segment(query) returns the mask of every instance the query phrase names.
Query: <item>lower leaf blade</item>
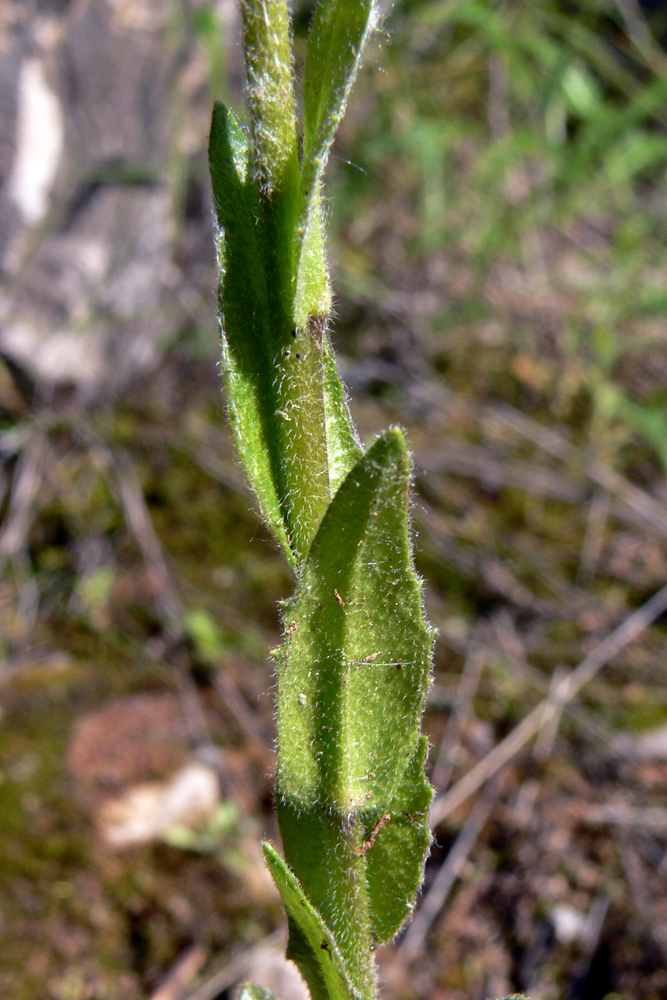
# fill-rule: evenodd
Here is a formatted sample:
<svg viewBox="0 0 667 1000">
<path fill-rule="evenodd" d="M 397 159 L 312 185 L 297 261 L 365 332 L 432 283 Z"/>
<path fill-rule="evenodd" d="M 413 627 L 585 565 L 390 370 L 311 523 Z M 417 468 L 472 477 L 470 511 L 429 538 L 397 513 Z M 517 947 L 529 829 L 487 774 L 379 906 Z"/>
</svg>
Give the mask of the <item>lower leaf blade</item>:
<svg viewBox="0 0 667 1000">
<path fill-rule="evenodd" d="M 373 815 L 366 820 L 366 875 L 370 917 L 375 943 L 382 944 L 392 939 L 412 912 L 415 897 L 423 881 L 424 863 L 432 840 L 428 822 L 428 813 L 433 790 L 425 775 L 424 768 L 428 745 L 427 737 L 421 737 L 417 751 L 392 802 L 389 810 L 380 816 Z"/>
<path fill-rule="evenodd" d="M 362 996 L 353 986 L 334 936 L 306 896 L 296 878 L 281 857 L 269 843 L 264 843 L 263 847 L 267 865 L 281 896 L 288 916 L 289 934 L 287 957 L 295 962 L 308 985 L 313 1000 L 363 1000 Z"/>
</svg>

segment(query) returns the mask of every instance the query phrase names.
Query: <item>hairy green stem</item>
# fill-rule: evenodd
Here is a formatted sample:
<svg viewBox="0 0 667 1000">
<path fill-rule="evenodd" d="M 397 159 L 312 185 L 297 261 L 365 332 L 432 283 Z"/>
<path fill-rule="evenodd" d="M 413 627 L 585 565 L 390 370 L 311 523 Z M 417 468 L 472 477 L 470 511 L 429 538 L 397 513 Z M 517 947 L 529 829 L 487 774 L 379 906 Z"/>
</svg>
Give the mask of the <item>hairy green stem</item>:
<svg viewBox="0 0 667 1000">
<path fill-rule="evenodd" d="M 248 78 L 248 103 L 251 121 L 253 168 L 259 191 L 259 223 L 266 252 L 266 281 L 272 337 L 274 389 L 280 456 L 280 502 L 287 529 L 288 538 L 298 560 L 305 555 L 330 499 L 323 387 L 322 338 L 327 316 L 307 316 L 300 326 L 295 318 L 294 301 L 296 292 L 294 235 L 299 203 L 300 175 L 294 101 L 288 8 L 285 0 L 243 0 L 244 43 Z"/>
<path fill-rule="evenodd" d="M 413 569 L 408 505 L 411 465 L 403 432 L 392 427 L 363 450 L 352 423 L 326 331 L 331 295 L 325 252 L 321 188 L 326 160 L 374 19 L 372 0 L 320 0 L 309 32 L 304 81 L 303 163 L 299 162 L 287 0 L 241 0 L 248 81 L 249 136 L 225 107 L 215 106 L 211 130 L 210 160 L 217 219 L 223 358 L 230 416 L 239 450 L 263 512 L 297 572 L 296 593 L 283 606 L 285 645 L 276 653 L 278 754 L 277 799 L 285 861 L 267 844 L 265 857 L 284 902 L 289 922 L 288 956 L 297 963 L 315 1000 L 375 1000 L 378 991 L 373 949 L 394 936 L 411 912 L 430 838 L 427 813 L 432 792 L 423 772 L 427 747 L 419 725 L 429 681 L 433 635 L 423 618 L 420 583 Z"/>
</svg>

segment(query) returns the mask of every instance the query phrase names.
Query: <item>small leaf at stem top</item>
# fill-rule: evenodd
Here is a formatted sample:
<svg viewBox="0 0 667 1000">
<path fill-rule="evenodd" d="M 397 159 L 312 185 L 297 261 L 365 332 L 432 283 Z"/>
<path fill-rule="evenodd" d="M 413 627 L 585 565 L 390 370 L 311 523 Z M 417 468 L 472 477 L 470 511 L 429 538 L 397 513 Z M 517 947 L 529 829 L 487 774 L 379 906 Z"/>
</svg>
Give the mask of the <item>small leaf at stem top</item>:
<svg viewBox="0 0 667 1000">
<path fill-rule="evenodd" d="M 304 127 L 302 167 L 295 238 L 296 277 L 295 320 L 301 326 L 309 314 L 329 312 L 330 290 L 324 247 L 321 190 L 322 179 L 330 148 L 343 115 L 349 94 L 360 64 L 364 47 L 374 21 L 372 0 L 321 0 L 315 12 L 308 39 L 304 79 Z"/>
</svg>

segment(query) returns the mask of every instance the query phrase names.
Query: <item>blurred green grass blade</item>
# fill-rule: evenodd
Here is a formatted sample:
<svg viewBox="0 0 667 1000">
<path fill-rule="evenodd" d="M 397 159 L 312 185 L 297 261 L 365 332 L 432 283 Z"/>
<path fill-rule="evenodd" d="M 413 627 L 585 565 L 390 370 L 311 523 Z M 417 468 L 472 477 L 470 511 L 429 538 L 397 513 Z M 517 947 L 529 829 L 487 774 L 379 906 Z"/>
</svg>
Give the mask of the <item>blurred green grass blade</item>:
<svg viewBox="0 0 667 1000">
<path fill-rule="evenodd" d="M 222 324 L 223 362 L 230 419 L 238 448 L 252 487 L 258 498 L 263 515 L 280 540 L 289 559 L 294 562 L 283 503 L 284 475 L 280 459 L 280 432 L 276 416 L 279 407 L 275 388 L 269 300 L 263 244 L 258 226 L 258 190 L 250 171 L 249 150 L 245 135 L 232 113 L 221 104 L 216 104 L 213 114 L 209 145 L 209 157 L 215 208 L 218 226 L 219 310 Z"/>
<path fill-rule="evenodd" d="M 419 724 L 429 680 L 433 633 L 423 619 L 420 584 L 413 570 L 408 521 L 408 494 L 411 471 L 403 433 L 395 427 L 378 438 L 347 476 L 332 501 L 310 549 L 295 598 L 285 606 L 286 642 L 278 656 L 278 782 L 280 794 L 299 806 L 322 805 L 341 817 L 364 811 L 390 809 L 404 773 L 414 755 L 419 737 Z"/>
<path fill-rule="evenodd" d="M 361 994 L 355 990 L 351 982 L 335 938 L 303 891 L 294 875 L 270 843 L 264 843 L 263 848 L 269 870 L 279 891 L 288 916 L 289 934 L 287 957 L 296 963 L 308 985 L 313 1000 L 360 1000 Z"/>
<path fill-rule="evenodd" d="M 276 1000 L 276 997 L 269 990 L 254 983 L 247 982 L 242 984 L 241 990 L 238 995 L 238 1000 Z"/>
</svg>

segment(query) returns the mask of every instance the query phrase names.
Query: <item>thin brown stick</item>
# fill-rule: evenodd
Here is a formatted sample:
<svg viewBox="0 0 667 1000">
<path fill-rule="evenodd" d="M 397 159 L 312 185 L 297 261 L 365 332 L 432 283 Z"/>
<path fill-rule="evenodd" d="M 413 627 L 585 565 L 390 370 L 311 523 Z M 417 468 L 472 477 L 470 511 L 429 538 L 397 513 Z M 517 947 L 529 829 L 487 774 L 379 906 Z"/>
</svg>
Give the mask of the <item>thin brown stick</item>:
<svg viewBox="0 0 667 1000">
<path fill-rule="evenodd" d="M 263 732 L 257 716 L 249 707 L 245 699 L 233 682 L 229 680 L 221 666 L 213 676 L 213 684 L 221 700 L 227 709 L 233 716 L 249 748 L 257 755 L 267 760 L 269 752 L 267 745 L 267 740 Z"/>
<path fill-rule="evenodd" d="M 208 475 L 221 485 L 245 496 L 249 496 L 250 492 L 242 474 L 236 466 L 217 453 L 210 444 L 184 435 L 173 435 L 170 439 L 170 444 L 177 450 L 186 455 L 194 462 Z"/>
<path fill-rule="evenodd" d="M 667 833 L 667 809 L 659 807 L 634 807 L 622 803 L 614 804 L 587 804 L 584 808 L 576 810 L 576 820 L 586 825 L 593 826 L 612 826 L 628 828 L 635 827 L 641 829 Z"/>
<path fill-rule="evenodd" d="M 0 574 L 6 560 L 14 558 L 26 546 L 33 514 L 34 504 L 42 482 L 42 462 L 44 451 L 44 440 L 36 436 L 26 447 L 19 459 L 13 478 L 8 510 L 4 523 L 0 532 Z"/>
<path fill-rule="evenodd" d="M 188 988 L 203 966 L 207 956 L 205 949 L 200 945 L 194 945 L 181 956 L 158 988 L 151 996 L 150 1000 L 183 1000 Z"/>
<path fill-rule="evenodd" d="M 251 967 L 255 955 L 268 946 L 278 946 L 285 941 L 283 931 L 277 931 L 261 941 L 258 945 L 243 951 L 232 957 L 228 963 L 206 981 L 193 993 L 188 996 L 187 1000 L 215 1000 L 220 994 L 243 978 Z"/>
<path fill-rule="evenodd" d="M 544 695 L 552 693 L 552 686 L 547 675 L 527 662 L 523 643 L 517 632 L 510 614 L 506 609 L 502 609 L 492 620 L 492 626 L 500 644 L 501 649 L 508 658 L 513 672 L 517 674 L 519 678 Z M 618 736 L 617 732 L 598 715 L 574 700 L 570 705 L 563 706 L 563 710 L 594 738 L 608 750 Z"/>
<path fill-rule="evenodd" d="M 484 646 L 473 643 L 467 655 L 456 692 L 453 708 L 440 744 L 431 777 L 434 788 L 443 793 L 448 785 L 459 754 L 462 734 L 469 717 L 472 701 L 475 695 L 488 654 Z"/>
<path fill-rule="evenodd" d="M 519 753 L 536 734 L 549 716 L 563 710 L 562 706 L 571 701 L 611 658 L 623 649 L 667 609 L 667 584 L 637 610 L 629 616 L 570 673 L 555 687 L 551 696 L 543 700 L 486 756 L 462 778 L 449 792 L 434 801 L 431 812 L 431 822 L 435 827 L 477 791 L 489 778 L 500 770 Z"/>
<path fill-rule="evenodd" d="M 169 639 L 176 640 L 182 636 L 183 610 L 179 599 L 173 586 L 161 544 L 155 531 L 134 466 L 127 455 L 122 452 L 116 452 L 111 456 L 116 471 L 121 500 L 127 522 L 138 543 L 156 588 L 156 605 L 161 616 Z"/>
<path fill-rule="evenodd" d="M 632 43 L 649 68 L 655 73 L 662 76 L 667 75 L 667 58 L 655 40 L 638 0 L 615 0 L 616 6 L 623 20 L 627 34 Z"/>
<path fill-rule="evenodd" d="M 122 451 L 112 452 L 102 444 L 103 459 L 107 467 L 115 472 L 126 521 L 140 548 L 155 589 L 155 604 L 162 623 L 172 659 L 181 665 L 182 669 L 175 674 L 184 718 L 193 742 L 201 747 L 211 747 L 206 719 L 197 690 L 187 666 L 187 660 L 184 656 L 184 610 L 172 579 L 162 545 L 155 530 L 134 465 L 128 455 Z"/>
<path fill-rule="evenodd" d="M 537 735 L 533 750 L 534 758 L 542 763 L 551 757 L 563 713 L 564 706 L 559 700 L 556 692 L 560 683 L 565 679 L 567 672 L 563 666 L 557 666 L 553 673 L 547 704 L 549 711 L 545 711 L 545 717 Z M 551 709 L 555 705 L 555 712 Z"/>
<path fill-rule="evenodd" d="M 667 964 L 667 935 L 661 922 L 657 920 L 641 860 L 625 831 L 618 831 L 615 838 L 619 855 L 631 893 L 637 915 L 655 944 L 662 954 L 664 960 Z"/>
<path fill-rule="evenodd" d="M 581 549 L 579 564 L 577 574 L 577 583 L 581 586 L 587 585 L 594 579 L 603 548 L 605 532 L 609 516 L 611 504 L 609 491 L 597 490 L 594 494 L 589 504 L 585 533 Z"/>
<path fill-rule="evenodd" d="M 2 576 L 8 563 L 12 565 L 18 585 L 18 619 L 21 623 L 23 642 L 30 636 L 37 614 L 39 603 L 39 591 L 31 569 L 28 551 L 28 539 L 35 512 L 37 497 L 43 485 L 46 444 L 43 436 L 35 434 L 27 443 L 19 459 L 13 476 L 7 514 L 0 533 L 0 576 Z"/>
</svg>

